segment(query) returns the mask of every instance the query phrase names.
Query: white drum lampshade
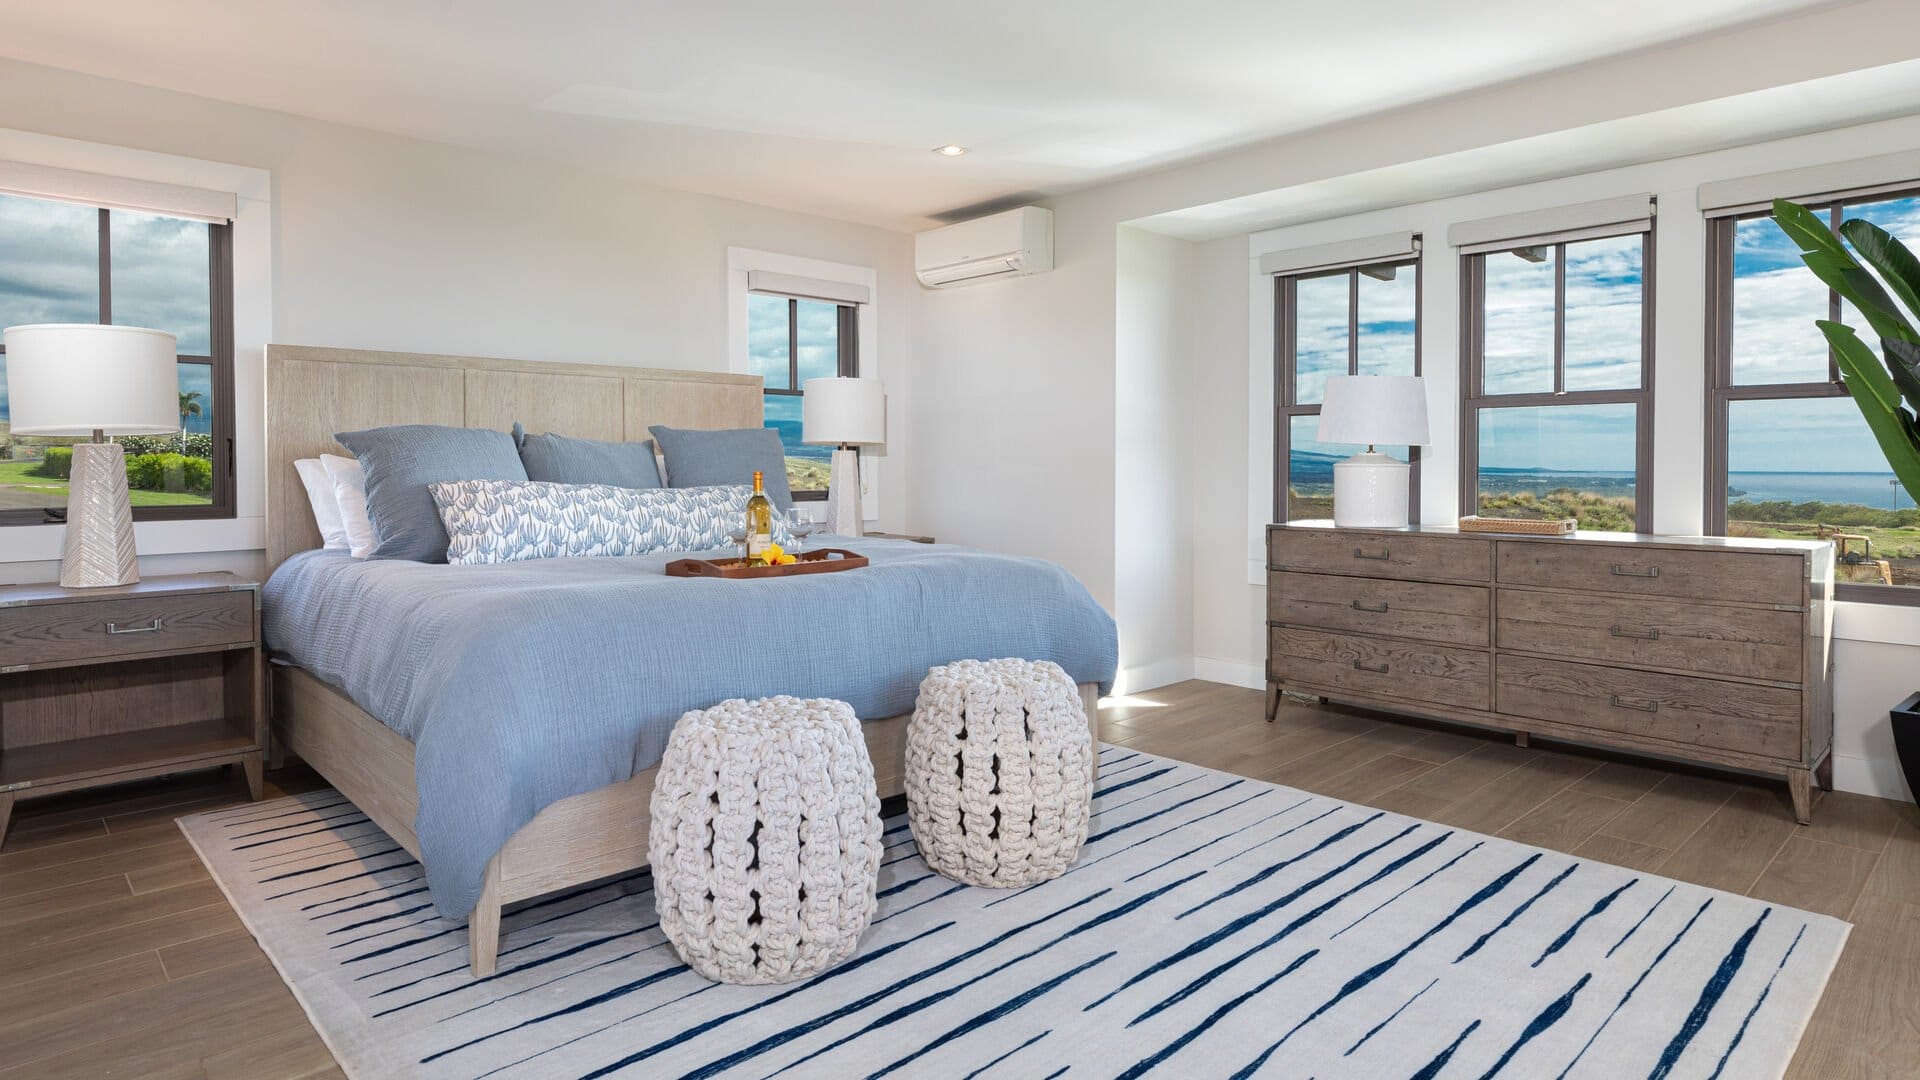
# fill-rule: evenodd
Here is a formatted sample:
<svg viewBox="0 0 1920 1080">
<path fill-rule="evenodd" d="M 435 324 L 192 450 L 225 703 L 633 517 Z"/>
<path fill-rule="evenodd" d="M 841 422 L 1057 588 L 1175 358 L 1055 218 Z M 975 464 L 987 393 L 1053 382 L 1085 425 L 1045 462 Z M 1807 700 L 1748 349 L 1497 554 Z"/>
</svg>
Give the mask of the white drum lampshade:
<svg viewBox="0 0 1920 1080">
<path fill-rule="evenodd" d="M 841 535 L 858 537 L 862 532 L 861 493 L 856 446 L 884 444 L 886 437 L 885 387 L 879 380 L 835 377 L 806 380 L 803 387 L 802 408 L 803 440 L 810 445 L 834 445 L 828 501 L 828 530 Z"/>
<path fill-rule="evenodd" d="M 1405 527 L 1409 521 L 1410 464 L 1375 451 L 1375 445 L 1425 445 L 1429 439 L 1426 395 L 1422 378 L 1415 376 L 1334 376 L 1327 378 L 1317 437 L 1321 442 L 1365 445 L 1368 449 L 1334 465 L 1334 511 L 1336 527 Z"/>
<path fill-rule="evenodd" d="M 80 588 L 125 585 L 139 581 L 123 451 L 119 445 L 101 441 L 107 435 L 168 434 L 179 431 L 178 388 L 175 335 L 160 330 L 95 324 L 38 324 L 11 327 L 0 332 L 4 340 L 11 432 L 17 436 L 92 437 L 93 441 L 73 446 L 61 579 L 62 586 Z"/>
</svg>

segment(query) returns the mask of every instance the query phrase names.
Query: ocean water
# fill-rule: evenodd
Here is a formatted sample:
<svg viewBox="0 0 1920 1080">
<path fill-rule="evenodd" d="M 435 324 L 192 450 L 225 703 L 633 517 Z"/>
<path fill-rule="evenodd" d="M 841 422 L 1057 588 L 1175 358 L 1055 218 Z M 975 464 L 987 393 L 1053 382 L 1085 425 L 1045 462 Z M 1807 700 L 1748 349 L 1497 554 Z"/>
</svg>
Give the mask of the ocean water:
<svg viewBox="0 0 1920 1080">
<path fill-rule="evenodd" d="M 1915 500 L 1897 484 L 1892 472 L 1875 472 L 1734 472 L 1729 475 L 1729 498 L 1733 501 L 1779 501 L 1861 505 L 1882 509 L 1914 509 Z M 1520 469 L 1485 469 L 1482 474 L 1486 488 L 1497 491 L 1542 493 L 1561 488 L 1606 495 L 1631 496 L 1633 489 L 1633 474 L 1622 471 L 1581 473 Z M 1319 455 L 1296 455 L 1292 471 L 1294 489 L 1301 494 L 1328 494 L 1331 490 L 1331 460 L 1318 460 Z"/>
</svg>

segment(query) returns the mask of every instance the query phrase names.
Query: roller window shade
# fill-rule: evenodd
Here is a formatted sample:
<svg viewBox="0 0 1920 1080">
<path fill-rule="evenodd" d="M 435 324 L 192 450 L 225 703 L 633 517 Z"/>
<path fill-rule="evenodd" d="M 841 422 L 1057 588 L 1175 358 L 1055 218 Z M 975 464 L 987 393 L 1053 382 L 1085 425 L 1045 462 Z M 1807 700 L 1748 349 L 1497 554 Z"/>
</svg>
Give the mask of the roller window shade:
<svg viewBox="0 0 1920 1080">
<path fill-rule="evenodd" d="M 1651 231 L 1656 205 L 1651 193 L 1623 197 L 1457 223 L 1449 227 L 1448 242 L 1465 256 L 1517 247 Z"/>
<path fill-rule="evenodd" d="M 237 198 L 234 194 L 20 162 L 0 161 L 0 193 L 121 210 L 156 214 L 226 225 L 237 215 Z"/>
<path fill-rule="evenodd" d="M 1707 217 L 1722 217 L 1768 210 L 1776 197 L 1799 201 L 1829 201 L 1836 198 L 1861 198 L 1920 185 L 1920 150 L 1902 152 L 1708 183 L 1697 188 L 1697 206 Z"/>
<path fill-rule="evenodd" d="M 756 270 L 748 272 L 749 291 L 788 297 L 826 301 L 838 304 L 855 305 L 871 303 L 871 290 L 863 285 Z"/>
<path fill-rule="evenodd" d="M 1258 266 L 1261 274 L 1292 276 L 1380 263 L 1402 261 L 1417 256 L 1421 248 L 1420 236 L 1410 231 L 1382 235 L 1269 253 L 1260 256 Z"/>
</svg>

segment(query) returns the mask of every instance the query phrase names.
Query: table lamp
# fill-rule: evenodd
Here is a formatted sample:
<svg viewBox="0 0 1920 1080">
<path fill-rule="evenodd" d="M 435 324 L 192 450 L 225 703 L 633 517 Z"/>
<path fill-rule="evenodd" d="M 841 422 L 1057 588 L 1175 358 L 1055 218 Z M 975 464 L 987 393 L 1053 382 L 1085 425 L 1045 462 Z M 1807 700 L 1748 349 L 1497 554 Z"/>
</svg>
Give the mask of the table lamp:
<svg viewBox="0 0 1920 1080">
<path fill-rule="evenodd" d="M 802 405 L 803 441 L 810 445 L 835 445 L 831 461 L 827 526 L 830 532 L 846 536 L 862 535 L 861 489 L 857 446 L 884 444 L 886 431 L 885 393 L 883 383 L 872 379 L 830 377 L 806 380 L 803 388 Z"/>
<path fill-rule="evenodd" d="M 0 333 L 4 345 L 12 435 L 92 437 L 73 446 L 60 585 L 73 589 L 133 585 L 139 578 L 123 448 L 105 441 L 107 435 L 176 433 L 179 429 L 176 336 L 160 330 L 97 324 L 41 324 L 9 327 Z"/>
<path fill-rule="evenodd" d="M 1337 527 L 1406 527 L 1409 523 L 1409 464 L 1375 450 L 1376 445 L 1424 445 L 1429 439 L 1424 379 L 1416 376 L 1359 376 L 1332 376 L 1327 379 L 1317 435 L 1320 442 L 1366 445 L 1366 450 L 1334 465 L 1334 520 Z"/>
</svg>

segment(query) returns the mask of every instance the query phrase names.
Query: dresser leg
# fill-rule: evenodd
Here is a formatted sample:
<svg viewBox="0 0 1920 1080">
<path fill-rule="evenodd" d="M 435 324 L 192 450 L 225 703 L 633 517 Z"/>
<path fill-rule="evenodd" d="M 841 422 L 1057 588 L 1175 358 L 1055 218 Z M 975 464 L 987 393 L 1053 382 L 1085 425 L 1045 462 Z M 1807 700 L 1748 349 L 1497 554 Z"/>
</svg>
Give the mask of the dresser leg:
<svg viewBox="0 0 1920 1080">
<path fill-rule="evenodd" d="M 1527 748 L 1529 745 L 1529 733 L 1525 732 L 1514 732 L 1514 742 L 1517 748 Z"/>
<path fill-rule="evenodd" d="M 1823 791 L 1833 791 L 1833 781 L 1834 759 L 1830 752 L 1814 770 L 1813 778 L 1816 785 Z"/>
<path fill-rule="evenodd" d="M 258 801 L 263 798 L 263 764 L 262 755 L 256 751 L 243 759 L 241 763 L 247 782 L 251 800 Z"/>
<path fill-rule="evenodd" d="M 1270 681 L 1266 687 L 1265 710 L 1265 717 L 1268 722 L 1273 722 L 1276 717 L 1280 699 L 1280 689 L 1278 684 Z"/>
<path fill-rule="evenodd" d="M 1791 769 L 1786 773 L 1795 816 L 1799 824 L 1804 825 L 1810 824 L 1812 797 L 1812 771 L 1807 769 Z"/>
<path fill-rule="evenodd" d="M 5 838 L 16 797 L 12 791 L 0 792 L 0 844 L 4 844 Z"/>
</svg>

